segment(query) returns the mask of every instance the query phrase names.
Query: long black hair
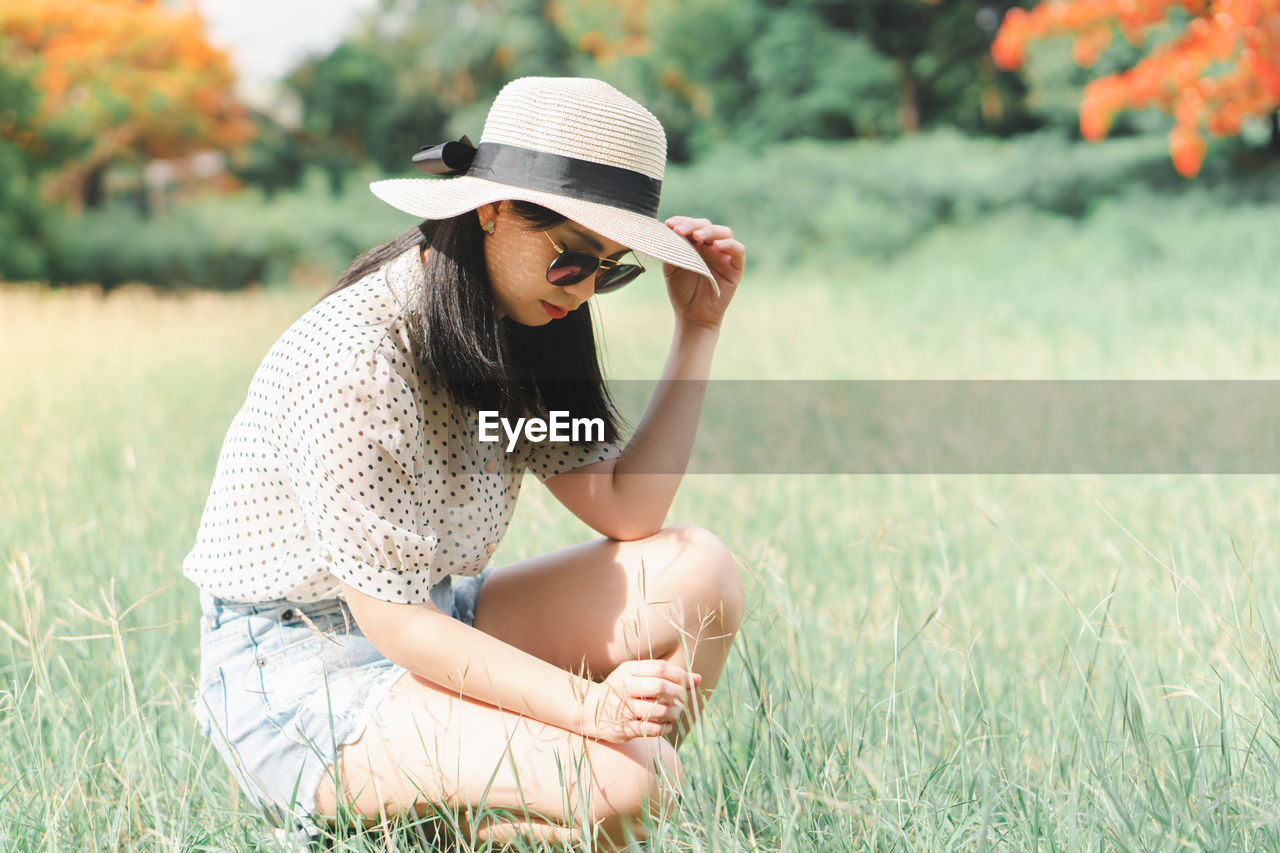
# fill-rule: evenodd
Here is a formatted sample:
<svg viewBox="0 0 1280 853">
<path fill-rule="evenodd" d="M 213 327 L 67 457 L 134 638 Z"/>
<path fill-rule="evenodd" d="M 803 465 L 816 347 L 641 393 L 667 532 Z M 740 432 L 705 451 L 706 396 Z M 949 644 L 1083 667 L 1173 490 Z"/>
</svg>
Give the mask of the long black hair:
<svg viewBox="0 0 1280 853">
<path fill-rule="evenodd" d="M 547 417 L 551 411 L 568 411 L 573 418 L 600 418 L 606 442 L 618 439 L 619 417 L 606 388 L 596 344 L 592 318 L 588 310 L 579 310 L 544 326 L 525 326 L 508 318 L 498 319 L 486 268 L 482 234 L 475 210 L 450 219 L 429 220 L 358 256 L 322 299 L 351 285 L 411 249 L 428 247 L 422 284 L 408 308 L 407 328 L 419 368 L 459 402 L 478 410 L 497 410 L 505 417 Z M 510 201 L 514 211 L 534 230 L 546 230 L 566 221 L 566 217 L 541 206 L 521 201 Z"/>
</svg>

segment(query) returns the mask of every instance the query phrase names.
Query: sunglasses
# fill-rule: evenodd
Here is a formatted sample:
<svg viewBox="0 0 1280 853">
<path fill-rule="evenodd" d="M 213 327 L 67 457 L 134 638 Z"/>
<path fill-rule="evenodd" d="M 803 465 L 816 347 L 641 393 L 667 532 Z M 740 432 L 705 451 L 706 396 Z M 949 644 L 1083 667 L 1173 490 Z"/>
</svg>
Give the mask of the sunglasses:
<svg viewBox="0 0 1280 853">
<path fill-rule="evenodd" d="M 552 238 L 549 233 L 543 231 L 559 255 L 548 266 L 546 277 L 548 282 L 557 286 L 569 286 L 584 280 L 599 270 L 593 291 L 598 294 L 607 293 L 618 289 L 629 283 L 644 271 L 644 267 L 637 263 L 623 264 L 580 251 L 567 251 Z"/>
</svg>

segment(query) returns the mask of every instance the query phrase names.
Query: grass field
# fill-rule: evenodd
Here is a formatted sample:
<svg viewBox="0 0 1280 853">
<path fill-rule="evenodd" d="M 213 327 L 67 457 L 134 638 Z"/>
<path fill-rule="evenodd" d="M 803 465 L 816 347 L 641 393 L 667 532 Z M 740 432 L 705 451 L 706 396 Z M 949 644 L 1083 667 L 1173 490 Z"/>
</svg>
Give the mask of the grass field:
<svg viewBox="0 0 1280 853">
<path fill-rule="evenodd" d="M 679 813 L 658 831 L 664 850 L 1280 850 L 1280 659 L 1271 637 L 1280 620 L 1276 573 L 1280 483 L 1275 476 L 975 476 L 703 476 L 687 479 L 670 519 L 715 530 L 739 556 L 749 593 L 749 615 L 704 729 L 681 750 L 689 778 Z M 266 347 L 317 295 L 305 289 L 164 298 L 126 288 L 103 300 L 89 291 L 0 290 L 0 472 L 0 555 L 6 568 L 0 589 L 0 850 L 248 850 L 263 826 L 195 727 L 188 708 L 197 662 L 198 601 L 179 564 L 191 543 L 223 434 Z M 1012 214 L 933 234 L 895 260 L 777 275 L 758 269 L 745 284 L 722 336 L 715 374 L 737 378 L 1275 378 L 1280 364 L 1280 250 L 1271 209 L 1245 206 L 1215 212 L 1137 197 L 1104 206 L 1083 222 Z M 664 354 L 669 313 L 656 276 L 601 303 L 611 369 L 619 377 L 654 376 Z M 531 478 L 497 562 L 526 557 L 588 535 Z M 337 843 L 341 850 L 382 849 L 358 833 Z"/>
</svg>

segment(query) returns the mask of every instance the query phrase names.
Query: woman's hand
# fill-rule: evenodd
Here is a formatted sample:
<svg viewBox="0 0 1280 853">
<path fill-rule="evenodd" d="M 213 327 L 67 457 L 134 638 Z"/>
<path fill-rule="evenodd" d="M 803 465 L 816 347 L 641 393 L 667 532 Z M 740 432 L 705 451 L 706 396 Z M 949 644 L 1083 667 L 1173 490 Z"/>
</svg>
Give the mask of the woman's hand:
<svg viewBox="0 0 1280 853">
<path fill-rule="evenodd" d="M 602 683 L 592 683 L 588 691 L 583 711 L 582 732 L 590 738 L 617 743 L 640 737 L 659 737 L 671 732 L 688 702 L 689 691 L 701 682 L 701 677 L 663 659 L 623 661 Z"/>
<path fill-rule="evenodd" d="M 719 328 L 724 313 L 740 282 L 745 264 L 745 247 L 733 237 L 731 229 L 726 226 L 716 225 L 705 219 L 677 216 L 666 219 L 666 225 L 689 242 L 701 256 L 715 277 L 720 290 L 719 296 L 701 275 L 664 262 L 664 272 L 670 298 L 678 318 L 694 325 L 710 328 Z"/>
</svg>

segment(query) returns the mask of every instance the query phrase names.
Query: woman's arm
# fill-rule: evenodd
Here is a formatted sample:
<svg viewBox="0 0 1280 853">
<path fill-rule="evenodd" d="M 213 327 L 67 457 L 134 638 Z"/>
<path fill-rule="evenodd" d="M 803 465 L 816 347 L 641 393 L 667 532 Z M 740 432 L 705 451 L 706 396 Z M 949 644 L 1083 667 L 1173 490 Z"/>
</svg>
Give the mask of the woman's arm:
<svg viewBox="0 0 1280 853">
<path fill-rule="evenodd" d="M 663 374 L 631 439 L 617 458 L 596 463 L 548 478 L 545 484 L 557 499 L 597 532 L 614 539 L 627 540 L 643 538 L 660 530 L 690 458 L 719 329 L 676 329 Z"/>
<path fill-rule="evenodd" d="M 665 660 L 626 661 L 600 684 L 560 668 L 439 611 L 432 603 L 400 604 L 373 598 L 342 582 L 343 592 L 358 626 L 373 645 L 389 659 L 421 677 L 456 693 L 590 737 L 616 742 L 642 736 L 652 737 L 667 734 L 687 703 L 688 686 L 698 684 L 701 677 Z"/>
<path fill-rule="evenodd" d="M 740 281 L 745 262 L 745 247 L 733 238 L 730 228 L 701 220 L 675 216 L 666 223 L 699 251 L 718 281 L 719 295 L 702 276 L 669 264 L 664 265 L 668 291 L 676 316 L 675 331 L 662 377 L 632 438 L 618 457 L 548 478 L 545 483 L 557 499 L 595 530 L 608 537 L 625 540 L 643 538 L 660 530 L 690 458 L 723 314 Z"/>
</svg>

